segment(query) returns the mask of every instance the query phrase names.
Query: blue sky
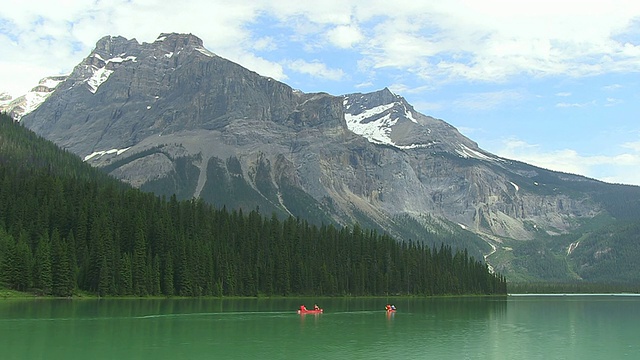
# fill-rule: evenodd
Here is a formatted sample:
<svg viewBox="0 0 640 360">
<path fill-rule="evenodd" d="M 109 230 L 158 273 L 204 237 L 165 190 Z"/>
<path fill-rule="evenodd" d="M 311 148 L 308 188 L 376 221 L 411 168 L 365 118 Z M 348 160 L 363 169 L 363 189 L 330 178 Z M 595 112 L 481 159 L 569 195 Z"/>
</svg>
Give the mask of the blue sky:
<svg viewBox="0 0 640 360">
<path fill-rule="evenodd" d="M 41 77 L 69 73 L 93 48 L 97 40 L 106 35 L 119 35 L 151 43 L 163 32 L 191 33 L 203 39 L 206 49 L 266 76 L 271 76 L 305 92 L 324 91 L 335 95 L 379 90 L 385 87 L 406 98 L 419 112 L 446 120 L 488 152 L 551 169 L 579 174 L 611 182 L 640 185 L 640 2 L 621 0 L 546 0 L 426 1 L 404 0 L 387 1 L 325 0 L 314 5 L 304 1 L 190 0 L 175 1 L 137 0 L 103 0 L 21 1 L 10 0 L 0 7 L 0 90 L 18 95 L 31 89 Z"/>
</svg>

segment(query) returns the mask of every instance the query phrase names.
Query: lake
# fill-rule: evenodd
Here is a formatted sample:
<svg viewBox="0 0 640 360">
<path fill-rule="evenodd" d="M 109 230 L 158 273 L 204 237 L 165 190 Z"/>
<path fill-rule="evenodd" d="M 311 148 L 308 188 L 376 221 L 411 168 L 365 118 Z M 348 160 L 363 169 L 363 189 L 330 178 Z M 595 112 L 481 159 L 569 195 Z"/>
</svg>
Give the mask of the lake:
<svg viewBox="0 0 640 360">
<path fill-rule="evenodd" d="M 259 359 L 546 359 L 640 359 L 640 296 L 608 295 L 582 296 L 534 296 L 476 297 L 345 299 L 340 298 L 306 299 L 180 299 L 0 300 L 0 358 L 5 359 Z M 303 303 L 310 309 L 315 302 L 325 310 L 323 314 L 298 315 L 295 310 Z M 383 310 L 387 302 L 393 302 L 399 310 L 389 315 Z"/>
</svg>

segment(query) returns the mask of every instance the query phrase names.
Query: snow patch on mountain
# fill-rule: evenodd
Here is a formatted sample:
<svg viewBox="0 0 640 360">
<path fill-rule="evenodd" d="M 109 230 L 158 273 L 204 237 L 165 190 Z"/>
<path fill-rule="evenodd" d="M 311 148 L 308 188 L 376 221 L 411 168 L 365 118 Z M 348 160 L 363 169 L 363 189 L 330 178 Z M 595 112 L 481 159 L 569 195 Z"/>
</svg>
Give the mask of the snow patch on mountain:
<svg viewBox="0 0 640 360">
<path fill-rule="evenodd" d="M 367 108 L 368 100 L 363 94 L 361 96 L 353 98 L 346 96 L 344 97 L 343 106 L 345 110 L 345 119 L 348 129 L 355 133 L 364 137 L 370 142 L 376 144 L 389 145 L 401 149 L 409 149 L 424 148 L 432 146 L 433 142 L 427 144 L 421 143 L 415 143 L 402 145 L 397 143 L 392 140 L 391 135 L 393 128 L 401 119 L 405 119 L 419 126 L 421 126 L 413 115 L 400 96 L 393 95 L 395 100 L 388 103 Z M 429 129 L 425 130 L 430 133 Z"/>
<path fill-rule="evenodd" d="M 96 68 L 92 76 L 86 81 L 90 91 L 95 94 L 99 86 L 106 81 L 113 72 L 112 70 L 109 70 L 103 67 L 104 68 Z"/>
<path fill-rule="evenodd" d="M 456 149 L 456 151 L 461 157 L 466 158 L 473 158 L 481 160 L 492 161 L 502 161 L 502 159 L 497 158 L 472 149 L 463 144 L 459 144 L 459 149 Z"/>
<path fill-rule="evenodd" d="M 112 149 L 104 151 L 97 151 L 84 157 L 83 161 L 87 161 L 97 156 L 99 157 L 105 155 L 110 154 L 114 154 L 119 155 L 131 148 L 129 147 L 122 149 Z"/>
<path fill-rule="evenodd" d="M 48 98 L 58 85 L 66 79 L 66 76 L 54 76 L 41 79 L 38 85 L 34 87 L 31 91 L 19 97 L 12 99 L 10 95 L 0 96 L 0 111 L 9 113 L 15 121 L 19 121 L 23 116 L 33 111 L 37 108 Z"/>
<path fill-rule="evenodd" d="M 409 111 L 404 104 L 402 104 L 404 108 L 404 117 L 405 117 L 414 123 L 418 124 L 418 122 L 413 116 L 411 112 L 412 111 Z"/>
<path fill-rule="evenodd" d="M 510 181 L 508 182 L 514 187 L 516 192 L 519 191 L 519 186 L 516 184 Z"/>
<path fill-rule="evenodd" d="M 41 105 L 52 92 L 30 92 L 25 95 L 25 108 L 24 113 L 26 114 L 31 112 Z"/>
<path fill-rule="evenodd" d="M 390 113 L 379 117 L 384 112 L 393 107 L 396 104 L 394 103 L 377 106 L 366 110 L 356 115 L 345 113 L 345 120 L 348 128 L 353 132 L 367 138 L 370 142 L 380 144 L 395 145 L 390 137 L 391 127 L 397 123 L 398 118 L 392 119 Z M 348 99 L 344 99 L 344 104 L 345 108 L 349 109 Z M 370 121 L 370 119 L 374 118 L 378 117 L 377 119 Z"/>
<path fill-rule="evenodd" d="M 201 53 L 209 57 L 214 57 L 215 55 L 215 54 L 208 50 L 202 47 L 197 47 L 194 49 Z"/>
<path fill-rule="evenodd" d="M 93 55 L 95 58 L 104 62 L 104 65 L 100 67 L 92 65 L 92 74 L 86 81 L 90 91 L 95 94 L 100 85 L 104 83 L 109 77 L 113 72 L 113 70 L 107 69 L 108 64 L 113 63 L 122 63 L 126 61 L 130 61 L 135 62 L 137 57 L 132 56 L 122 57 L 127 54 L 121 54 L 112 58 L 105 60 L 97 53 Z"/>
</svg>

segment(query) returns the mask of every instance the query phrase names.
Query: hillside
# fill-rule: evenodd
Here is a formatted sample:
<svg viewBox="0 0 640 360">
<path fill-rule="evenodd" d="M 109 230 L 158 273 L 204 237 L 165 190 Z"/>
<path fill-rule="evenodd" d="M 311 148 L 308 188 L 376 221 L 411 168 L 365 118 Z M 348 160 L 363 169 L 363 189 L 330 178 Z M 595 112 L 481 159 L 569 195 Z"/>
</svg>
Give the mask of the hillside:
<svg viewBox="0 0 640 360">
<path fill-rule="evenodd" d="M 80 291 L 106 296 L 114 295 L 135 296 L 159 295 L 170 296 L 373 295 L 402 294 L 419 295 L 454 294 L 506 294 L 506 282 L 501 276 L 490 273 L 485 264 L 445 245 L 432 249 L 416 243 L 401 243 L 385 235 L 356 226 L 352 228 L 316 227 L 303 220 L 290 217 L 282 221 L 275 216 L 265 217 L 255 210 L 247 213 L 214 208 L 200 200 L 178 201 L 174 195 L 168 200 L 130 187 L 83 163 L 79 158 L 38 137 L 4 114 L 0 114 L 0 286 L 45 295 L 68 296 Z"/>
</svg>

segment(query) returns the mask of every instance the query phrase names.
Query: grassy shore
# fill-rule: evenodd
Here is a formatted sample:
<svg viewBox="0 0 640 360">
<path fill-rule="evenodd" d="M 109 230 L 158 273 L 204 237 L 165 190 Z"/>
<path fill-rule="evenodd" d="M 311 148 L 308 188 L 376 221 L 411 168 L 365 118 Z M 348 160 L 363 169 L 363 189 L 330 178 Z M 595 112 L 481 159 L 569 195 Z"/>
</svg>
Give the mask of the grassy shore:
<svg viewBox="0 0 640 360">
<path fill-rule="evenodd" d="M 34 294 L 26 293 L 8 289 L 0 289 L 0 299 L 11 299 L 34 298 L 35 296 Z"/>
</svg>

